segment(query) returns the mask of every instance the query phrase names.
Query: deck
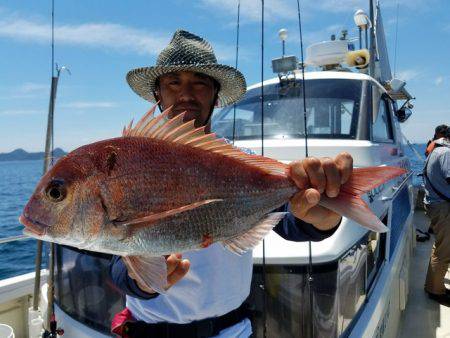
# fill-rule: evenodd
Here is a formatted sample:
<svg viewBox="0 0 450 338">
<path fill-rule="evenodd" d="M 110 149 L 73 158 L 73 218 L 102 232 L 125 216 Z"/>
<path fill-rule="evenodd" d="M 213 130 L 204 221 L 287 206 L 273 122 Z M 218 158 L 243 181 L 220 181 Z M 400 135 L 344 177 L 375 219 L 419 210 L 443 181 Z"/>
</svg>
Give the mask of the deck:
<svg viewBox="0 0 450 338">
<path fill-rule="evenodd" d="M 411 262 L 410 279 L 410 293 L 407 306 L 402 318 L 398 338 L 439 338 L 450 337 L 450 308 L 440 305 L 436 302 L 429 299 L 423 289 L 430 253 L 434 240 L 433 235 L 430 240 L 425 242 L 417 242 L 413 258 Z M 414 218 L 414 225 L 419 229 L 423 231 L 427 231 L 429 224 L 429 220 L 423 211 L 416 210 Z M 446 283 L 448 288 L 450 288 L 450 270 L 446 277 Z"/>
</svg>

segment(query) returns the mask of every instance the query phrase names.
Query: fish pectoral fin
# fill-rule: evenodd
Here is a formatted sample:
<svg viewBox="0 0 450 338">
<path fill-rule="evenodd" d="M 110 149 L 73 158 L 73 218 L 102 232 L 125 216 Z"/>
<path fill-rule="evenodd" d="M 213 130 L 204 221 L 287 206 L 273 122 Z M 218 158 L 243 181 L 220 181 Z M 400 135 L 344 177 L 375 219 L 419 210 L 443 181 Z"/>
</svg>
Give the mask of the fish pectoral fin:
<svg viewBox="0 0 450 338">
<path fill-rule="evenodd" d="M 166 259 L 162 256 L 157 257 L 153 256 L 124 256 L 122 259 L 128 270 L 128 274 L 141 285 L 143 285 L 161 294 L 165 293 L 167 288 L 167 266 Z"/>
<path fill-rule="evenodd" d="M 251 229 L 244 233 L 222 242 L 225 248 L 236 254 L 241 255 L 247 251 L 256 247 L 263 238 L 271 231 L 274 226 L 276 226 L 287 213 L 288 212 L 275 212 L 267 215 L 257 223 Z"/>
<path fill-rule="evenodd" d="M 141 226 L 143 227 L 151 225 L 162 219 L 179 214 L 180 213 L 195 209 L 201 206 L 211 203 L 222 201 L 222 199 L 209 199 L 190 204 L 177 208 L 158 213 L 154 213 L 143 217 L 131 220 L 121 221 L 113 221 L 113 224 L 117 226 L 131 226 L 129 225 L 137 226 Z"/>
</svg>

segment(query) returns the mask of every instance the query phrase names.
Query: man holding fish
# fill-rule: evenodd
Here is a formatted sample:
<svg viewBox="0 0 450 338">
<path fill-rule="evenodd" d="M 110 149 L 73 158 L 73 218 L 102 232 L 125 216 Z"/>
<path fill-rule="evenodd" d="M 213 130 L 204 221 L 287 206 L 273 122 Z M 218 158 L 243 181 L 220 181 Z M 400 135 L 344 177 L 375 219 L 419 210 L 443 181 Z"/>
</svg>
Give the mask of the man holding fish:
<svg viewBox="0 0 450 338">
<path fill-rule="evenodd" d="M 249 294 L 252 266 L 251 251 L 239 257 L 221 249 L 219 243 L 214 246 L 200 251 L 186 254 L 189 259 L 182 259 L 182 254 L 173 254 L 167 257 L 168 279 L 169 287 L 180 281 L 175 287 L 163 295 L 159 295 L 145 285 L 141 284 L 135 274 L 128 268 L 128 274 L 124 273 L 125 267 L 118 256 L 115 260 L 112 269 L 113 280 L 129 294 L 126 313 L 136 319 L 150 323 L 199 323 L 211 318 L 216 328 L 212 333 L 221 337 L 246 337 L 252 332 L 249 321 L 238 308 Z M 197 128 L 205 125 L 205 132 L 210 131 L 212 113 L 215 106 L 225 106 L 235 103 L 245 93 L 246 87 L 244 78 L 238 70 L 217 64 L 212 49 L 206 41 L 188 32 L 177 31 L 170 44 L 159 56 L 156 67 L 135 69 L 129 72 L 127 79 L 132 89 L 139 95 L 152 102 L 159 102 L 161 111 L 172 106 L 170 117 L 185 112 L 184 121 L 194 120 Z M 289 208 L 291 213 L 274 229 L 283 237 L 294 240 L 321 240 L 331 235 L 340 222 L 340 215 L 318 204 L 322 192 L 332 198 L 338 195 L 341 185 L 347 181 L 352 171 L 352 157 L 347 153 L 341 153 L 335 159 L 325 158 L 318 159 L 312 158 L 294 162 L 289 166 L 291 178 L 301 190 L 291 198 Z M 129 323 L 128 328 L 139 334 L 172 330 L 172 336 L 176 336 L 175 332 L 183 332 L 186 336 L 189 325 L 162 326 L 154 325 L 136 325 Z M 191 272 L 184 280 L 179 281 L 189 272 L 190 260 L 194 263 Z M 229 322 L 230 313 L 235 314 L 236 320 Z M 220 323 L 221 318 L 228 323 L 223 328 Z"/>
<path fill-rule="evenodd" d="M 245 79 L 240 72 L 231 67 L 218 64 L 210 43 L 195 35 L 180 29 L 158 57 L 156 66 L 135 69 L 128 73 L 127 80 L 133 90 L 143 98 L 160 104 L 163 113 L 153 119 L 154 108 L 135 125 L 124 128 L 122 137 L 101 141 L 80 147 L 61 159 L 44 175 L 26 206 L 19 220 L 26 226 L 25 233 L 37 238 L 88 250 L 115 254 L 111 266 L 112 279 L 127 295 L 127 308 L 116 316 L 112 324 L 112 331 L 125 337 L 247 337 L 253 332 L 243 303 L 249 294 L 252 272 L 252 249 L 273 229 L 284 238 L 295 241 L 322 240 L 334 233 L 343 215 L 374 231 L 386 231 L 385 227 L 359 196 L 380 184 L 404 173 L 403 169 L 388 167 L 352 168 L 352 157 L 345 152 L 334 158 L 309 158 L 287 165 L 272 159 L 246 153 L 209 133 L 214 106 L 225 106 L 237 102 L 246 91 Z"/>
</svg>

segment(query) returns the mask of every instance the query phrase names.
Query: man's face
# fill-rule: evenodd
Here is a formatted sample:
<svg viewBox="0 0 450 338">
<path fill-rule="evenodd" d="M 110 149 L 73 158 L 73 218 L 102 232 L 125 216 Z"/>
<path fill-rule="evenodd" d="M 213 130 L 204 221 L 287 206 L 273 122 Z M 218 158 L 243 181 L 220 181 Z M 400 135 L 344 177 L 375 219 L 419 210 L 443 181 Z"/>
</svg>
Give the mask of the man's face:
<svg viewBox="0 0 450 338">
<path fill-rule="evenodd" d="M 216 89 L 213 80 L 209 77 L 205 75 L 192 72 L 184 71 L 165 74 L 159 78 L 159 87 L 156 92 L 157 98 L 160 102 L 161 106 L 165 109 L 173 105 L 173 110 L 172 117 L 186 111 L 185 121 L 195 119 L 195 127 L 203 126 L 207 121 L 212 108 L 216 102 L 214 102 Z M 207 126 L 209 132 L 210 119 Z"/>
</svg>

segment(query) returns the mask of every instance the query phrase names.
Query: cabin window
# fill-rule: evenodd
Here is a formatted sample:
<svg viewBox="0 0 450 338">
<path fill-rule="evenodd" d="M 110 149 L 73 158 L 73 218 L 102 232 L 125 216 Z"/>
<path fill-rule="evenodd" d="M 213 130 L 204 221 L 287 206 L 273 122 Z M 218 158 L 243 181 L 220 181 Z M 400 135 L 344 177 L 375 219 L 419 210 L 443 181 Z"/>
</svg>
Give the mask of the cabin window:
<svg viewBox="0 0 450 338">
<path fill-rule="evenodd" d="M 368 242 L 367 244 L 365 241 L 356 245 L 345 254 L 339 261 L 339 279 L 338 283 L 339 287 L 338 291 L 339 299 L 338 333 L 341 334 L 347 330 L 363 304 L 366 297 L 366 282 L 367 250 Z"/>
<path fill-rule="evenodd" d="M 301 81 L 295 83 L 287 84 L 272 84 L 264 87 L 264 108 L 262 114 L 261 101 L 261 88 L 256 88 L 249 90 L 241 101 L 234 106 L 226 107 L 214 115 L 212 128 L 218 135 L 232 139 L 234 129 L 234 139 L 239 140 L 261 138 L 261 121 L 264 120 L 264 137 L 275 139 L 305 137 L 303 97 L 303 91 Z M 359 115 L 362 86 L 360 81 L 340 79 L 322 79 L 320 80 L 308 80 L 305 87 L 306 97 L 307 127 L 308 136 L 314 138 L 345 138 L 350 139 L 355 138 L 357 122 Z"/>
<path fill-rule="evenodd" d="M 366 286 L 367 290 L 371 289 L 377 275 L 386 257 L 386 234 L 384 233 L 369 232 L 367 242 L 367 281 Z M 388 216 L 387 215 L 381 220 L 387 227 Z"/>
<path fill-rule="evenodd" d="M 267 333 L 267 337 L 312 337 L 311 328 L 314 332 L 314 336 L 321 337 L 337 337 L 338 327 L 338 301 L 337 297 L 338 265 L 336 261 L 330 263 L 314 265 L 312 273 L 314 279 L 312 285 L 311 295 L 313 300 L 314 308 L 313 312 L 310 311 L 310 286 L 308 279 L 307 267 L 303 265 L 299 266 L 293 265 L 266 265 L 266 307 L 264 307 L 263 274 L 261 265 L 254 265 L 251 293 L 247 301 L 253 313 L 252 320 L 252 326 L 255 337 L 263 337 L 264 315 L 265 310 Z"/>
<path fill-rule="evenodd" d="M 106 254 L 88 252 L 65 246 L 56 245 L 55 293 L 55 303 L 65 312 L 78 321 L 94 329 L 109 335 L 111 322 L 114 315 L 122 310 L 125 306 L 125 296 L 113 284 L 109 276 L 109 272 L 108 268 L 111 256 Z"/>
<path fill-rule="evenodd" d="M 251 293 L 247 301 L 253 313 L 252 320 L 253 333 L 255 337 L 263 337 L 264 319 L 264 310 L 268 337 L 344 337 L 348 335 L 362 310 L 367 296 L 367 270 L 369 237 L 365 236 L 342 256 L 336 260 L 318 264 L 313 264 L 312 269 L 313 283 L 309 284 L 308 273 L 308 267 L 304 265 L 266 265 L 266 297 L 264 301 L 263 282 L 263 270 L 261 265 L 254 265 Z M 312 299 L 313 304 L 311 312 L 310 299 Z"/>
<path fill-rule="evenodd" d="M 392 202 L 392 214 L 391 221 L 390 242 L 390 246 L 389 257 L 391 258 L 393 255 L 397 246 L 397 245 L 401 238 L 401 234 L 403 230 L 406 225 L 406 221 L 410 213 L 411 207 L 408 185 L 405 184 L 401 189 L 396 195 Z"/>
<path fill-rule="evenodd" d="M 385 99 L 381 99 L 379 103 L 378 111 L 375 122 L 372 125 L 372 130 L 373 140 L 377 142 L 393 142 L 393 134 L 392 127 L 389 110 L 388 108 L 388 104 Z"/>
</svg>

